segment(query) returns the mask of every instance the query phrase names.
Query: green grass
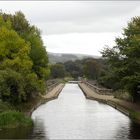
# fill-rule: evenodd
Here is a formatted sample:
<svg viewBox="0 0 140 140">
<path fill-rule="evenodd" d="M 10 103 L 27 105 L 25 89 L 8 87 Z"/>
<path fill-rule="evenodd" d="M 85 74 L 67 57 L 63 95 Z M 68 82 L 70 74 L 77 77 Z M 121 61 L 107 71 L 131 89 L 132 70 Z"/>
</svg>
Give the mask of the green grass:
<svg viewBox="0 0 140 140">
<path fill-rule="evenodd" d="M 11 111 L 6 111 L 2 113 L 0 113 L 0 128 L 10 128 L 23 127 L 27 127 L 32 126 L 33 123 L 32 122 L 31 118 L 24 115 L 23 113 L 15 111 L 9 110 Z"/>
</svg>

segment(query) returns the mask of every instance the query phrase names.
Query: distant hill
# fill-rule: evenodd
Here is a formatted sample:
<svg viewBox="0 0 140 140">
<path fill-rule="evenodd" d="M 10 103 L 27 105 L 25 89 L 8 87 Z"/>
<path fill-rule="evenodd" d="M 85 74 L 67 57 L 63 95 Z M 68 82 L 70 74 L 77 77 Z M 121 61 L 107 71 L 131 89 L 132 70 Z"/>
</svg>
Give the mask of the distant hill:
<svg viewBox="0 0 140 140">
<path fill-rule="evenodd" d="M 100 58 L 100 56 L 93 56 L 95 55 L 91 56 L 93 55 L 78 54 L 74 54 L 60 53 L 56 53 L 48 52 L 49 62 L 51 63 L 55 63 L 62 62 L 63 63 L 67 61 L 74 61 L 79 59 L 80 60 L 86 58 Z"/>
</svg>

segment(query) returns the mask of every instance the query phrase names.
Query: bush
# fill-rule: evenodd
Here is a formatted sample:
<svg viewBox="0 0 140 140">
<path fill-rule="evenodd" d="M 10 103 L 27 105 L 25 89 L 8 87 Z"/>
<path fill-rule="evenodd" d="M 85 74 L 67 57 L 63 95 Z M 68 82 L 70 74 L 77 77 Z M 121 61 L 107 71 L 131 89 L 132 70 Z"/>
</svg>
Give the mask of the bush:
<svg viewBox="0 0 140 140">
<path fill-rule="evenodd" d="M 8 110 L 13 108 L 11 105 L 6 102 L 2 102 L 0 99 L 0 113 L 1 113 Z"/>
<path fill-rule="evenodd" d="M 8 70 L 0 70 L 0 93 L 1 99 L 4 101 L 6 101 L 10 102 L 14 104 L 14 103 L 18 103 L 25 99 L 26 93 L 25 95 L 23 80 L 21 74 L 10 69 L 6 69 Z"/>
<path fill-rule="evenodd" d="M 25 127 L 32 126 L 32 124 L 33 124 L 31 119 L 23 114 L 23 113 L 15 111 L 7 111 L 0 114 L 0 128 L 10 128 L 21 127 Z"/>
</svg>

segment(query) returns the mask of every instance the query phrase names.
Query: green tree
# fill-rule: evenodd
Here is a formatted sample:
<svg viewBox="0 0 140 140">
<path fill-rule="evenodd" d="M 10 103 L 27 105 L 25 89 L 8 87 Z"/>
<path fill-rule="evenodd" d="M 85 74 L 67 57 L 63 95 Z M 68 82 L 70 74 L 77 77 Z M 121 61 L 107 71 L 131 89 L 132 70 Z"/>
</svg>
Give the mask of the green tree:
<svg viewBox="0 0 140 140">
<path fill-rule="evenodd" d="M 46 80 L 49 74 L 48 59 L 48 58 L 47 54 L 46 49 L 43 45 L 43 42 L 41 38 L 40 31 L 37 27 L 33 26 L 31 26 L 25 18 L 24 14 L 21 12 L 17 12 L 13 18 L 14 18 L 13 22 L 13 27 L 20 35 L 23 38 L 28 42 L 30 42 L 31 49 L 30 54 L 30 58 L 32 59 L 33 63 L 33 71 L 37 74 L 40 79 L 44 79 Z"/>
<path fill-rule="evenodd" d="M 0 61 L 1 61 L 0 65 L 0 69 L 10 68 L 18 72 L 26 73 L 28 70 L 28 72 L 31 71 L 32 65 L 33 65 L 31 60 L 30 59 L 29 54 L 30 48 L 29 44 L 28 44 L 20 37 L 19 36 L 15 31 L 7 29 L 8 28 L 2 27 L 0 29 Z"/>
<path fill-rule="evenodd" d="M 33 67 L 32 68 L 33 70 L 37 75 L 39 79 L 43 79 L 46 80 L 48 78 L 49 74 L 48 60 L 48 56 L 46 50 L 46 49 L 43 44 L 43 42 L 41 38 L 40 31 L 37 27 L 34 26 L 29 24 L 28 20 L 25 18 L 24 14 L 20 11 L 19 11 L 14 14 L 16 15 L 4 14 L 3 13 L 3 18 L 4 18 L 6 22 L 10 19 L 12 27 L 26 42 L 30 44 L 31 49 L 30 50 L 30 54 L 29 54 L 31 59 L 33 63 Z"/>
<path fill-rule="evenodd" d="M 3 101 L 7 101 L 13 104 L 16 104 L 21 102 L 25 100 L 26 100 L 26 94 L 24 90 L 24 85 L 23 81 L 22 77 L 23 78 L 21 74 L 13 70 L 9 69 L 5 70 L 0 70 L 0 94 L 1 98 Z"/>
<path fill-rule="evenodd" d="M 87 59 L 84 64 L 83 68 L 84 70 L 84 74 L 87 78 L 95 80 L 97 80 L 98 77 L 100 72 L 100 66 L 98 62 L 96 60 L 92 59 Z"/>
<path fill-rule="evenodd" d="M 24 83 L 24 78 L 31 72 L 32 66 L 32 62 L 29 56 L 30 47 L 14 30 L 6 28 L 5 24 L 1 24 L 0 29 L 0 95 L 2 99 L 8 101 L 12 103 L 18 103 L 26 99 L 27 94 L 26 96 L 25 87 L 26 83 Z"/>
<path fill-rule="evenodd" d="M 15 15 L 0 13 L 0 98 L 3 100 L 10 102 L 14 104 L 22 102 L 29 100 L 33 93 L 39 92 L 43 93 L 46 90 L 45 81 L 48 77 L 49 74 L 48 59 L 47 53 L 42 41 L 39 29 L 34 26 L 30 25 L 29 23 L 22 12 L 17 12 Z"/>
<path fill-rule="evenodd" d="M 68 73 L 74 78 L 76 79 L 81 76 L 83 75 L 83 71 L 81 61 L 77 60 L 75 61 L 68 61 L 64 63 L 65 69 L 67 72 Z"/>
<path fill-rule="evenodd" d="M 115 46 L 111 49 L 107 48 L 102 51 L 102 53 L 103 57 L 107 60 L 110 67 L 111 74 L 112 72 L 113 74 L 113 78 L 115 74 L 115 83 L 120 82 L 120 88 L 123 88 L 127 90 L 133 97 L 134 101 L 135 101 L 140 98 L 140 95 L 139 95 L 137 90 L 139 85 L 140 85 L 140 17 L 134 17 L 128 24 L 128 25 L 124 30 L 123 37 L 121 38 L 116 38 L 116 46 Z"/>
<path fill-rule="evenodd" d="M 65 69 L 63 64 L 55 64 L 51 66 L 51 77 L 54 78 L 64 78 L 65 74 Z"/>
</svg>

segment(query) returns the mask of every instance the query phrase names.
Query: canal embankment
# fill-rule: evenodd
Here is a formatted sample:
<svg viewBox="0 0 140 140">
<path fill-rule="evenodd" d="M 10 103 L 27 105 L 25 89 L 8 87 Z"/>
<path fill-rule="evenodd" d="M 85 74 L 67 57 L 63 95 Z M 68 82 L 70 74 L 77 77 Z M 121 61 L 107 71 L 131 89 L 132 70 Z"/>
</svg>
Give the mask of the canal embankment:
<svg viewBox="0 0 140 140">
<path fill-rule="evenodd" d="M 39 99 L 33 103 L 31 107 L 26 110 L 25 113 L 27 116 L 31 116 L 32 112 L 36 109 L 41 105 L 47 102 L 52 100 L 57 99 L 64 86 L 65 85 L 61 83 L 57 85 L 50 90 L 48 91 L 47 92 L 45 95 L 40 95 Z"/>
<path fill-rule="evenodd" d="M 139 123 L 140 123 L 140 106 L 137 104 L 123 100 L 121 100 L 113 97 L 115 96 L 111 95 L 100 94 L 96 92 L 90 87 L 88 86 L 84 83 L 79 83 L 79 87 L 80 87 L 84 94 L 87 99 L 96 100 L 100 102 L 106 103 L 107 104 L 120 111 L 131 118 L 135 121 Z"/>
<path fill-rule="evenodd" d="M 58 84 L 60 83 L 53 85 L 53 89 L 51 85 L 51 89 L 47 90 L 45 95 L 38 95 L 33 99 L 29 102 L 20 104 L 21 105 L 15 106 L 11 106 L 10 104 L 0 101 L 0 131 L 3 128 L 9 128 L 26 127 L 31 127 L 32 125 L 32 121 L 30 117 L 31 117 L 32 112 L 42 104 L 43 104 L 51 100 L 58 98 L 59 94 L 63 88 L 64 86 L 64 84 Z"/>
</svg>

